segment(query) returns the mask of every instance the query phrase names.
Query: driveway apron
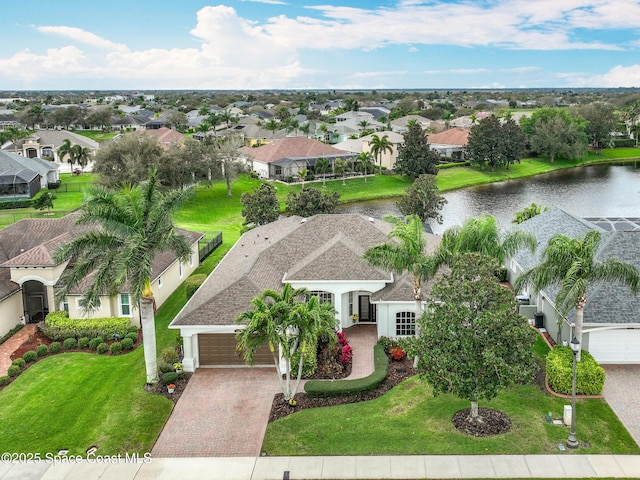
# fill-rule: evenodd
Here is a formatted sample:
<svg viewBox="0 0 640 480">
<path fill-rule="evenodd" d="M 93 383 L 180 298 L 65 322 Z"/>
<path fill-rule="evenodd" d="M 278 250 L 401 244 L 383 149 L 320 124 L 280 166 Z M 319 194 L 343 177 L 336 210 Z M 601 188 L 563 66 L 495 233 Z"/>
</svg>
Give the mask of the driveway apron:
<svg viewBox="0 0 640 480">
<path fill-rule="evenodd" d="M 234 456 L 259 457 L 274 395 L 280 391 L 276 374 L 273 368 L 216 368 L 214 369 L 197 369 L 175 406 L 172 413 L 152 451 L 154 457 L 230 457 Z"/>
<path fill-rule="evenodd" d="M 606 373 L 606 377 L 604 391 L 604 395 L 607 402 L 639 446 L 640 444 L 640 365 L 602 365 Z"/>
</svg>

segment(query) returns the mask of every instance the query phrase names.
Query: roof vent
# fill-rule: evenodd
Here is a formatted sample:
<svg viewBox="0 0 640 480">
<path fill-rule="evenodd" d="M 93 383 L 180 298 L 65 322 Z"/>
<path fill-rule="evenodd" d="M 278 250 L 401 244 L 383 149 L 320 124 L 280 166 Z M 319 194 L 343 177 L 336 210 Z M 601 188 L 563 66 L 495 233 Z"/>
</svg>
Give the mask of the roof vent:
<svg viewBox="0 0 640 480">
<path fill-rule="evenodd" d="M 372 223 L 374 223 L 374 218 L 372 217 L 368 217 L 368 221 Z"/>
<path fill-rule="evenodd" d="M 306 223 L 307 219 L 308 218 L 302 218 L 300 222 L 302 224 Z"/>
</svg>

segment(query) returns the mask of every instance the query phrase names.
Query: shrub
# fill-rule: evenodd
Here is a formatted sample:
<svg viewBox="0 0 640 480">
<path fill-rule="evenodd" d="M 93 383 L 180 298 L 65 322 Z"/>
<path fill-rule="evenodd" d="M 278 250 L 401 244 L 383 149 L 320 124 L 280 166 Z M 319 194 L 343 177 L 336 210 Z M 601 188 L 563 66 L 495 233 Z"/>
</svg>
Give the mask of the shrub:
<svg viewBox="0 0 640 480">
<path fill-rule="evenodd" d="M 112 338 L 116 335 L 119 339 L 123 337 L 128 333 L 130 326 L 130 318 L 98 318 L 76 319 L 69 319 L 67 312 L 61 311 L 58 311 L 47 314 L 44 324 L 41 328 L 46 335 L 55 340 L 63 340 L 70 337 L 76 338 L 85 337 L 92 338 L 98 336 L 105 338 Z"/>
<path fill-rule="evenodd" d="M 20 367 L 16 365 L 13 365 L 9 367 L 7 371 L 7 375 L 12 378 L 18 376 L 21 371 L 21 369 Z"/>
<path fill-rule="evenodd" d="M 345 396 L 373 390 L 384 381 L 387 375 L 388 367 L 388 360 L 385 352 L 381 344 L 374 346 L 374 372 L 367 377 L 353 380 L 346 380 L 324 381 L 311 380 L 306 383 L 304 389 L 308 396 L 313 397 L 322 397 Z"/>
<path fill-rule="evenodd" d="M 123 348 L 122 343 L 120 342 L 113 342 L 110 346 L 110 348 L 109 349 L 111 354 L 116 355 L 121 353 Z"/>
<path fill-rule="evenodd" d="M 12 365 L 15 365 L 21 368 L 22 368 L 26 365 L 26 361 L 22 358 L 16 358 L 12 363 Z"/>
<path fill-rule="evenodd" d="M 42 357 L 47 355 L 49 352 L 49 348 L 47 345 L 41 344 L 36 349 L 36 353 L 38 357 Z"/>
<path fill-rule="evenodd" d="M 71 337 L 72 338 L 66 338 L 63 343 L 63 348 L 66 350 L 73 349 L 77 348 L 77 341 L 75 338 Z"/>
<path fill-rule="evenodd" d="M 27 200 L 9 200 L 0 202 L 0 210 L 7 209 L 12 209 L 31 208 L 33 203 L 31 199 Z"/>
<path fill-rule="evenodd" d="M 135 343 L 138 339 L 138 332 L 136 331 L 134 332 L 130 332 L 124 337 L 130 339 Z"/>
<path fill-rule="evenodd" d="M 404 350 L 401 346 L 397 345 L 390 348 L 389 351 L 393 359 L 398 361 L 404 359 L 406 355 Z"/>
<path fill-rule="evenodd" d="M 171 364 L 178 362 L 179 358 L 178 354 L 174 346 L 168 346 L 163 349 L 161 353 L 161 357 L 162 361 Z"/>
<path fill-rule="evenodd" d="M 98 354 L 102 354 L 106 353 L 109 349 L 109 345 L 108 344 L 103 342 L 104 343 L 100 343 L 97 347 L 96 350 Z"/>
<path fill-rule="evenodd" d="M 384 352 L 388 354 L 389 353 L 391 348 L 399 345 L 398 341 L 395 339 L 390 338 L 385 336 L 383 336 L 378 339 L 377 345 L 381 346 L 384 350 Z"/>
<path fill-rule="evenodd" d="M 173 367 L 172 365 L 166 362 L 160 361 L 158 364 L 158 369 L 161 374 L 169 373 L 170 372 L 174 372 Z"/>
<path fill-rule="evenodd" d="M 184 284 L 185 286 L 185 291 L 187 299 L 190 299 L 203 282 L 206 280 L 207 276 L 206 274 L 193 274 L 185 280 Z"/>
<path fill-rule="evenodd" d="M 549 385 L 555 392 L 570 395 L 572 390 L 573 360 L 573 353 L 569 347 L 556 346 L 546 357 L 546 366 Z M 576 390 L 577 394 L 590 395 L 597 395 L 602 393 L 604 387 L 605 375 L 604 370 L 587 351 L 581 350 L 581 360 L 577 363 Z"/>
<path fill-rule="evenodd" d="M 341 347 L 340 360 L 341 363 L 346 364 L 351 360 L 352 356 L 352 350 L 350 346 L 351 345 L 346 344 Z"/>
<path fill-rule="evenodd" d="M 133 325 L 130 325 L 127 330 L 128 333 L 138 333 L 139 330 L 137 326 Z"/>
<path fill-rule="evenodd" d="M 90 341 L 88 337 L 83 337 L 79 338 L 77 343 L 77 347 L 82 349 L 88 347 Z"/>
<path fill-rule="evenodd" d="M 5 386 L 9 384 L 11 380 L 9 376 L 0 376 L 0 386 Z"/>
<path fill-rule="evenodd" d="M 62 347 L 61 343 L 56 341 L 57 342 L 52 342 L 50 346 L 49 347 L 49 352 L 53 354 L 55 353 L 59 353 L 60 352 Z"/>
<path fill-rule="evenodd" d="M 170 384 L 176 381 L 176 379 L 180 376 L 175 372 L 167 372 L 162 375 L 162 382 L 166 385 Z"/>
<path fill-rule="evenodd" d="M 24 361 L 28 363 L 34 362 L 37 358 L 37 354 L 36 351 L 31 350 L 26 352 L 25 352 L 23 356 Z"/>
<path fill-rule="evenodd" d="M 104 342 L 102 337 L 94 337 L 96 338 L 92 338 L 89 342 L 89 348 L 92 350 L 97 350 L 98 345 L 99 345 Z"/>
<path fill-rule="evenodd" d="M 315 372 L 317 367 L 317 344 L 309 345 L 304 349 L 304 354 L 302 370 L 302 378 L 310 378 Z M 300 357 L 300 352 L 296 351 L 291 359 L 291 365 L 292 375 L 297 376 Z"/>
<path fill-rule="evenodd" d="M 132 349 L 134 345 L 134 341 L 130 338 L 126 337 L 121 341 L 122 349 L 127 350 L 128 350 Z"/>
</svg>

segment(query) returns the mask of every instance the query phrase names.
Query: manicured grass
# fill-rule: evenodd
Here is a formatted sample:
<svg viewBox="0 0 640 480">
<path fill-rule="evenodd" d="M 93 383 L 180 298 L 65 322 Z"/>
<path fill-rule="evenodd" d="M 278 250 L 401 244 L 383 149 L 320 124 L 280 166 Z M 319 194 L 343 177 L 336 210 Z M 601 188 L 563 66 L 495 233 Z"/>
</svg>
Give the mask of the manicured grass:
<svg viewBox="0 0 640 480">
<path fill-rule="evenodd" d="M 100 130 L 73 130 L 72 132 L 92 139 L 97 142 L 101 142 L 109 140 L 115 137 L 119 133 L 104 132 Z"/>
<path fill-rule="evenodd" d="M 381 397 L 371 401 L 340 406 L 305 410 L 268 424 L 262 450 L 271 456 L 323 455 L 471 454 L 559 454 L 557 446 L 565 442 L 569 433 L 568 428 L 549 424 L 543 419 L 548 411 L 552 412 L 555 418 L 561 417 L 566 400 L 554 397 L 531 385 L 517 386 L 506 391 L 490 402 L 481 402 L 480 407 L 487 406 L 507 413 L 513 422 L 510 433 L 491 437 L 475 438 L 459 433 L 451 423 L 451 417 L 456 411 L 469 407 L 469 403 L 450 395 L 433 396 L 429 385 L 416 376 L 407 380 Z M 589 454 L 639 454 L 640 449 L 603 399 L 579 400 L 576 409 L 577 437 L 583 442 L 588 442 L 591 446 L 570 453 Z"/>
</svg>

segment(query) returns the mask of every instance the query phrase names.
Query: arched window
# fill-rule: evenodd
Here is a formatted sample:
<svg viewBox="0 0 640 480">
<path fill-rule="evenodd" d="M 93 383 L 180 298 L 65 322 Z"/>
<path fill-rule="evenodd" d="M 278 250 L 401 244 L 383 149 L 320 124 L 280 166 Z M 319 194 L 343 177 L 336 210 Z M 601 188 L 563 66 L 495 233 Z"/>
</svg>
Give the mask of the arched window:
<svg viewBox="0 0 640 480">
<path fill-rule="evenodd" d="M 415 335 L 415 312 L 407 311 L 396 313 L 396 336 L 408 336 Z"/>
</svg>

